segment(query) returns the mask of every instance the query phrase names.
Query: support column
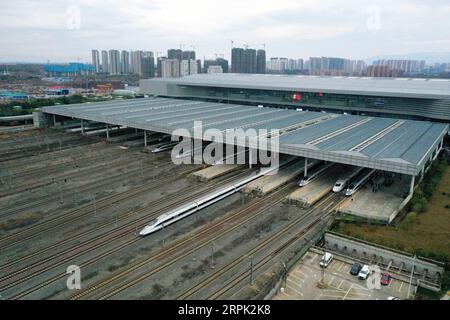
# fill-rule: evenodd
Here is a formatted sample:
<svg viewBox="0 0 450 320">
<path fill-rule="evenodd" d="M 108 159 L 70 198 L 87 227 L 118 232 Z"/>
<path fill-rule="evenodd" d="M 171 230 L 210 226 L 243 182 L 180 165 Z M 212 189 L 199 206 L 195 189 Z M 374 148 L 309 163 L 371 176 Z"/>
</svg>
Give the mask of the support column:
<svg viewBox="0 0 450 320">
<path fill-rule="evenodd" d="M 107 140 L 109 140 L 109 124 L 106 124 L 106 128 Z"/>
<path fill-rule="evenodd" d="M 415 178 L 415 177 L 416 176 L 412 175 L 410 187 L 410 194 L 412 194 L 414 190 Z"/>
<path fill-rule="evenodd" d="M 81 133 L 84 134 L 84 121 L 85 120 L 81 119 Z"/>
<path fill-rule="evenodd" d="M 53 114 L 53 126 L 56 127 L 56 116 L 57 115 Z"/>
<path fill-rule="evenodd" d="M 305 158 L 304 174 L 305 178 L 307 176 L 308 172 L 308 158 Z"/>
<path fill-rule="evenodd" d="M 147 147 L 147 132 L 148 131 L 144 130 L 144 146 Z"/>
<path fill-rule="evenodd" d="M 253 149 L 249 148 L 249 168 L 252 168 L 252 163 L 253 159 L 252 154 L 252 150 Z"/>
</svg>

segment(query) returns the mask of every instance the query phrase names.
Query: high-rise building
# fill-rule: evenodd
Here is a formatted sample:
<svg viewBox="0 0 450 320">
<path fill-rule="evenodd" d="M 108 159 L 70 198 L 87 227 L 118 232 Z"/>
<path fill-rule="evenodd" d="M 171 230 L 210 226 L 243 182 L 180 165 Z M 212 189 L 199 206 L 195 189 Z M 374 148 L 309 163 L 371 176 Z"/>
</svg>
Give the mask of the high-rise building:
<svg viewBox="0 0 450 320">
<path fill-rule="evenodd" d="M 153 52 L 148 51 L 144 51 L 142 56 L 141 63 L 141 75 L 145 78 L 153 78 L 155 75 L 155 64 Z"/>
<path fill-rule="evenodd" d="M 204 61 L 204 73 L 208 73 L 208 70 L 209 66 L 221 66 L 222 72 L 224 73 L 228 73 L 229 66 L 228 64 L 228 60 L 222 58 L 218 58 L 216 59 L 209 59 Z"/>
<path fill-rule="evenodd" d="M 256 73 L 257 71 L 257 67 L 256 50 L 254 49 L 246 49 L 245 52 L 244 72 L 247 73 Z"/>
<path fill-rule="evenodd" d="M 160 60 L 161 66 L 161 74 L 162 78 L 166 78 L 179 77 L 180 75 L 180 61 L 177 59 L 162 59 Z"/>
<path fill-rule="evenodd" d="M 120 74 L 121 67 L 120 66 L 120 52 L 117 50 L 109 50 L 109 57 L 110 71 L 109 69 L 110 74 Z"/>
<path fill-rule="evenodd" d="M 180 49 L 169 49 L 167 53 L 168 59 L 176 59 L 180 61 L 183 60 L 183 51 Z"/>
<path fill-rule="evenodd" d="M 242 48 L 232 48 L 231 59 L 231 72 L 234 73 L 244 73 L 244 59 L 245 50 Z"/>
<path fill-rule="evenodd" d="M 189 60 L 182 60 L 180 64 L 180 76 L 185 76 L 198 73 L 197 62 L 196 60 L 191 59 Z"/>
<path fill-rule="evenodd" d="M 157 72 L 157 77 L 162 77 L 162 61 L 168 58 L 166 57 L 158 57 L 157 60 L 157 70 L 156 74 Z"/>
<path fill-rule="evenodd" d="M 205 73 L 212 74 L 223 73 L 223 71 L 222 66 L 218 65 L 210 65 L 209 67 L 208 65 L 207 72 Z"/>
<path fill-rule="evenodd" d="M 199 59 L 196 60 L 197 66 L 197 73 L 202 73 L 202 67 L 201 60 Z"/>
<path fill-rule="evenodd" d="M 180 64 L 180 75 L 181 77 L 189 75 L 189 60 L 182 60 Z"/>
<path fill-rule="evenodd" d="M 182 51 L 182 60 L 194 60 L 196 59 L 196 55 L 195 51 Z"/>
<path fill-rule="evenodd" d="M 92 65 L 94 66 L 95 70 L 96 73 L 100 72 L 101 65 L 100 64 L 100 54 L 98 50 L 92 50 Z"/>
<path fill-rule="evenodd" d="M 309 74 L 314 75 L 328 75 L 335 76 L 362 75 L 364 72 L 366 67 L 365 63 L 361 60 L 352 60 L 340 58 L 330 57 L 310 57 L 308 65 Z"/>
<path fill-rule="evenodd" d="M 232 73 L 257 73 L 257 55 L 255 49 L 232 48 Z"/>
<path fill-rule="evenodd" d="M 135 51 L 132 51 L 130 57 L 130 69 L 131 73 L 141 75 L 142 73 L 142 65 L 143 51 L 139 50 Z"/>
<path fill-rule="evenodd" d="M 129 74 L 130 72 L 130 53 L 127 51 L 123 50 L 122 52 L 121 50 L 121 73 L 124 74 Z"/>
<path fill-rule="evenodd" d="M 266 72 L 266 54 L 265 50 L 261 50 L 261 49 L 257 51 L 256 62 L 257 66 L 256 71 L 256 73 L 261 74 L 267 73 Z"/>
<path fill-rule="evenodd" d="M 109 73 L 109 65 L 108 52 L 106 50 L 102 50 L 101 55 L 102 55 L 101 70 L 104 73 Z"/>
<path fill-rule="evenodd" d="M 384 60 L 377 60 L 373 62 L 374 67 L 375 66 L 387 66 L 391 69 L 393 70 L 397 70 L 401 71 L 406 74 L 410 74 L 419 73 L 423 71 L 425 67 L 425 61 L 421 60 L 386 60 L 382 59 Z"/>
<path fill-rule="evenodd" d="M 271 57 L 267 67 L 268 71 L 272 73 L 283 73 L 286 69 L 288 64 L 288 60 L 287 58 L 279 57 L 273 57 L 272 59 Z"/>
</svg>

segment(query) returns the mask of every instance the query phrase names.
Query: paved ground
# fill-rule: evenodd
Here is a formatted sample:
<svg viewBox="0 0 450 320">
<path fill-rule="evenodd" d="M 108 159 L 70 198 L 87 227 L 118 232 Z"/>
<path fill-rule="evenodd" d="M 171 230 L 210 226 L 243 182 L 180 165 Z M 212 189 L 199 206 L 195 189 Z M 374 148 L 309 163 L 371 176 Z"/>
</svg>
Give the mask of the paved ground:
<svg viewBox="0 0 450 320">
<path fill-rule="evenodd" d="M 405 300 L 408 293 L 408 283 L 395 279 L 392 280 L 389 286 L 382 286 L 381 289 L 369 289 L 365 281 L 356 279 L 358 278 L 349 274 L 351 264 L 339 260 L 335 257 L 331 264 L 325 269 L 324 276 L 324 281 L 327 287 L 322 289 L 316 287 L 321 278 L 322 271 L 319 266 L 320 254 L 315 252 L 309 251 L 291 271 L 288 276 L 284 292 L 280 292 L 273 298 L 276 300 L 384 300 L 391 296 L 397 297 Z M 415 289 L 411 286 L 411 293 Z"/>
<path fill-rule="evenodd" d="M 339 165 L 335 165 L 328 169 L 327 172 L 315 180 L 303 187 L 300 187 L 295 191 L 289 195 L 289 199 L 294 202 L 307 205 L 312 205 L 322 198 L 331 191 L 339 176 L 343 169 L 343 166 Z"/>
<path fill-rule="evenodd" d="M 401 175 L 395 175 L 394 182 L 391 186 L 382 186 L 377 192 L 373 192 L 371 187 L 368 183 L 363 187 L 351 198 L 341 206 L 340 210 L 346 212 L 366 218 L 383 220 L 387 220 L 394 211 L 399 209 L 400 204 L 403 202 L 405 194 L 409 191 L 410 178 L 404 175 L 400 178 Z"/>
</svg>

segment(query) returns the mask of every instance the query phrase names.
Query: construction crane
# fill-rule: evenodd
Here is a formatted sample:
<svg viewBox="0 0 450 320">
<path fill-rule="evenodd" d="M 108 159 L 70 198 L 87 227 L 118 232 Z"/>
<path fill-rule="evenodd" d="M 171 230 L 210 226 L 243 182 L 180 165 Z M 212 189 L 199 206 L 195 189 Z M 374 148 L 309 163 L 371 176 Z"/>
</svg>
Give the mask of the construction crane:
<svg viewBox="0 0 450 320">
<path fill-rule="evenodd" d="M 262 45 L 264 51 L 266 48 L 266 44 L 264 43 Z"/>
</svg>

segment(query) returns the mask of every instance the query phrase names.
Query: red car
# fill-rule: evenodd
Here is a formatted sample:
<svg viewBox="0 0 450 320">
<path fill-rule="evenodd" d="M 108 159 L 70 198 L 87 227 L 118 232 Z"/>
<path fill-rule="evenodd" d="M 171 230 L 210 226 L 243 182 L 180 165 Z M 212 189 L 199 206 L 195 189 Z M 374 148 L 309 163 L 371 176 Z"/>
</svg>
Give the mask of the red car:
<svg viewBox="0 0 450 320">
<path fill-rule="evenodd" d="M 391 281 L 391 275 L 387 273 L 383 273 L 381 276 L 381 280 L 380 281 L 381 285 L 389 285 Z"/>
</svg>

